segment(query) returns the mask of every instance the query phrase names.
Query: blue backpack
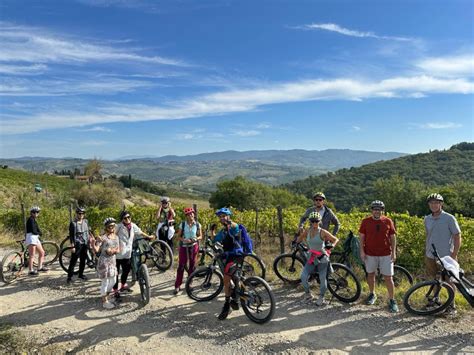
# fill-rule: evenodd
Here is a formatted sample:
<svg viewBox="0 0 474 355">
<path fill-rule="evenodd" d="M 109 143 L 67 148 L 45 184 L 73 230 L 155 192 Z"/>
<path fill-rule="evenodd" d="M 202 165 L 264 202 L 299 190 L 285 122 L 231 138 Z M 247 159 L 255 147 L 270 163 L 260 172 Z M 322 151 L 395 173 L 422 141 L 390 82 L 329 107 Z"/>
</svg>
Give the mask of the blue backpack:
<svg viewBox="0 0 474 355">
<path fill-rule="evenodd" d="M 239 228 L 241 237 L 241 241 L 244 254 L 252 254 L 253 252 L 253 242 L 245 227 L 243 225 L 239 224 Z"/>
</svg>

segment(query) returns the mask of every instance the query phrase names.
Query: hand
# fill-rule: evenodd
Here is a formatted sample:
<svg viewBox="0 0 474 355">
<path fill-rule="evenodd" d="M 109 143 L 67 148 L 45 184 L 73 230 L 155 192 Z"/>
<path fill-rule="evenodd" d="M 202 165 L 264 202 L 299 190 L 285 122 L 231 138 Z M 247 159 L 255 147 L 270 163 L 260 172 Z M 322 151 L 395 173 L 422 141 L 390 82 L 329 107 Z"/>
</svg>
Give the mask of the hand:
<svg viewBox="0 0 474 355">
<path fill-rule="evenodd" d="M 72 247 L 71 252 L 74 253 L 75 253 L 75 247 Z"/>
<path fill-rule="evenodd" d="M 450 253 L 451 258 L 454 258 L 452 259 L 457 260 L 457 254 L 453 253 Z"/>
</svg>

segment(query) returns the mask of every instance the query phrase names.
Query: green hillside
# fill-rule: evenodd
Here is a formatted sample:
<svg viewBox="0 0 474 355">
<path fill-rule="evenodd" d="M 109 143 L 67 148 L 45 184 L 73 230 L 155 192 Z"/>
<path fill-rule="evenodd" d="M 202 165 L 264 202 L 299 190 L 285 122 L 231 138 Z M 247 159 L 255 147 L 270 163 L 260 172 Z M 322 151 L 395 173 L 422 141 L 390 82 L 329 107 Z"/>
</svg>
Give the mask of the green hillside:
<svg viewBox="0 0 474 355">
<path fill-rule="evenodd" d="M 341 210 L 348 211 L 355 207 L 365 207 L 371 200 L 384 198 L 394 201 L 387 207 L 397 211 L 398 203 L 409 207 L 403 209 L 416 214 L 421 214 L 426 205 L 422 198 L 429 191 L 436 189 L 445 195 L 448 209 L 467 215 L 474 215 L 474 143 L 461 143 L 446 150 L 440 151 L 436 150 L 431 152 L 407 156 L 387 161 L 381 161 L 355 168 L 343 169 L 318 176 L 313 176 L 284 185 L 290 191 L 310 197 L 314 191 L 324 191 L 329 200 L 333 201 L 336 207 Z M 411 200 L 412 207 L 407 205 L 407 200 Z"/>
</svg>

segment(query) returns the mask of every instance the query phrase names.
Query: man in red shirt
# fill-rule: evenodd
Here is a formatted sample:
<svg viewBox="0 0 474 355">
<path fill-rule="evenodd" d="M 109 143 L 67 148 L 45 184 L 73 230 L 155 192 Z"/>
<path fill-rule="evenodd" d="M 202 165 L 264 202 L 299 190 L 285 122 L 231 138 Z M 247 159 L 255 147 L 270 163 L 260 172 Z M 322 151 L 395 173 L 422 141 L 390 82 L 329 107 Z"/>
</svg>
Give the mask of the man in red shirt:
<svg viewBox="0 0 474 355">
<path fill-rule="evenodd" d="M 381 201 L 376 200 L 371 203 L 371 209 L 372 215 L 363 220 L 359 229 L 361 244 L 360 255 L 365 264 L 367 275 L 367 280 L 370 293 L 365 303 L 369 305 L 374 304 L 377 298 L 374 292 L 375 280 L 375 276 L 378 269 L 384 277 L 389 296 L 389 310 L 393 313 L 398 312 L 398 307 L 394 298 L 394 285 L 392 277 L 394 272 L 393 266 L 396 259 L 396 233 L 393 222 L 390 218 L 382 215 L 386 205 Z"/>
</svg>

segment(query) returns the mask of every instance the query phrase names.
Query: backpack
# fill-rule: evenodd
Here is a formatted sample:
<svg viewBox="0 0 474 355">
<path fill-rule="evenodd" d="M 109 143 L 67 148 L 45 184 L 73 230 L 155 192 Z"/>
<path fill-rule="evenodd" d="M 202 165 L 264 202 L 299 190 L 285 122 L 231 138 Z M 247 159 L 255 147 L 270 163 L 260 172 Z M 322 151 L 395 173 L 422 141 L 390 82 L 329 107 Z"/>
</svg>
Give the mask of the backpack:
<svg viewBox="0 0 474 355">
<path fill-rule="evenodd" d="M 253 242 L 245 227 L 243 225 L 239 224 L 239 228 L 241 237 L 241 242 L 244 254 L 252 254 L 253 252 Z"/>
<path fill-rule="evenodd" d="M 360 257 L 360 252 L 361 246 L 359 237 L 358 237 L 354 235 L 352 236 L 354 237 L 350 238 L 350 245 L 352 254 L 355 259 L 361 264 L 363 264 L 363 262 Z"/>
</svg>

